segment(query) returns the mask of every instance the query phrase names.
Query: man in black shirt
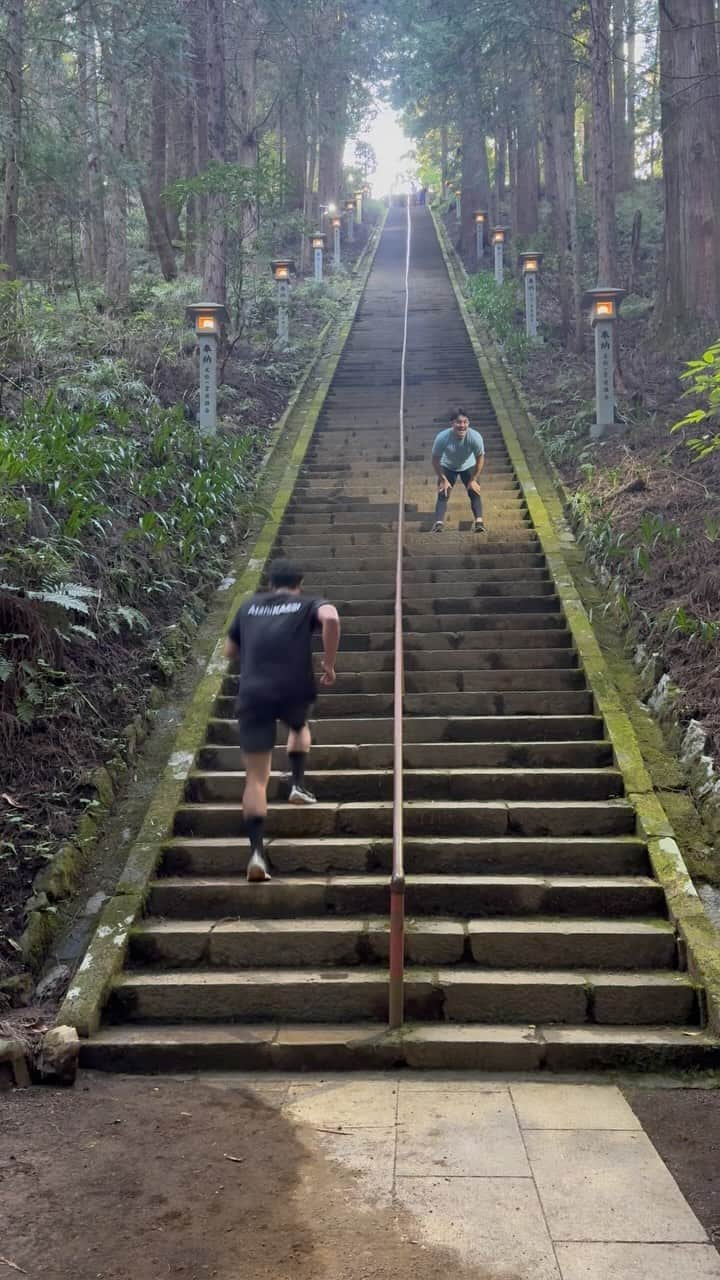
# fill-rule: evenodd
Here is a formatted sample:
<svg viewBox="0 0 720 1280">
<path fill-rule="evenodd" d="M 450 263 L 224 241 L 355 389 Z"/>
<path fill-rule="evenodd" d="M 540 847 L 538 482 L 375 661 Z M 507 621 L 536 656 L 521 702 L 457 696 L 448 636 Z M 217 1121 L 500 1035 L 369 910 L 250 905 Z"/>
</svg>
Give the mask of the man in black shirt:
<svg viewBox="0 0 720 1280">
<path fill-rule="evenodd" d="M 329 602 L 301 596 L 302 572 L 287 561 L 276 561 L 270 566 L 270 591 L 257 593 L 240 608 L 230 628 L 225 647 L 226 657 L 241 659 L 236 709 L 246 769 L 243 809 L 251 849 L 247 872 L 248 881 L 263 881 L 271 879 L 263 844 L 268 785 L 278 719 L 289 726 L 287 750 L 292 772 L 292 785 L 288 801 L 293 804 L 314 804 L 316 799 L 304 786 L 305 761 L 311 745 L 308 714 L 317 694 L 312 661 L 312 636 L 318 628 L 322 633 L 323 651 L 321 685 L 330 686 L 336 681 L 335 662 L 340 634 L 338 611 Z"/>
</svg>

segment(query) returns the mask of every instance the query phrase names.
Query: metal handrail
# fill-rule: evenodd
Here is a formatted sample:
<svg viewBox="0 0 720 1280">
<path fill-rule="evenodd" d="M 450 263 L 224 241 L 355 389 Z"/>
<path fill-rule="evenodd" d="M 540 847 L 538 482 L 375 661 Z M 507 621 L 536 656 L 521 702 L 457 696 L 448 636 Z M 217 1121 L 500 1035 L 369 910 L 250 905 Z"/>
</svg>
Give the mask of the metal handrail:
<svg viewBox="0 0 720 1280">
<path fill-rule="evenodd" d="M 393 811 L 392 866 L 390 896 L 389 999 L 389 1026 L 394 1029 L 402 1027 L 404 1019 L 404 959 L 405 891 L 403 813 L 403 716 L 404 682 L 403 595 L 403 568 L 405 489 L 405 439 L 404 428 L 409 309 L 409 288 L 411 232 L 410 197 L 407 199 L 407 216 L 404 319 L 401 365 L 399 421 L 399 492 L 394 615 L 394 692 L 393 715 Z"/>
</svg>

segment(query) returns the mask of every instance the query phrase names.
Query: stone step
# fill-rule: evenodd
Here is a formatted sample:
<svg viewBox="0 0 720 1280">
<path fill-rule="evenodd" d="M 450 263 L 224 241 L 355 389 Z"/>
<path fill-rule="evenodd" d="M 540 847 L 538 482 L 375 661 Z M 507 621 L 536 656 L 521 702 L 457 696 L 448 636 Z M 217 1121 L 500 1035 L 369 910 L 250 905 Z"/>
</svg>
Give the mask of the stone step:
<svg viewBox="0 0 720 1280">
<path fill-rule="evenodd" d="M 543 655 L 550 649 L 557 648 L 572 652 L 572 635 L 559 617 L 552 626 L 545 625 L 547 620 L 536 618 L 531 626 L 520 627 L 510 626 L 471 630 L 464 628 L 445 632 L 436 630 L 422 632 L 406 627 L 404 634 L 405 653 L 411 666 L 414 652 L 434 652 L 445 650 L 458 655 L 455 660 L 462 667 L 465 654 L 474 650 L 495 651 L 500 643 L 504 649 L 530 648 Z M 384 649 L 392 644 L 392 633 L 378 630 L 374 634 L 368 647 L 375 649 Z M 353 646 L 353 638 L 344 635 L 342 643 L 344 652 Z M 357 643 L 364 648 L 367 644 L 367 637 L 357 637 Z"/>
<path fill-rule="evenodd" d="M 565 670 L 577 668 L 578 660 L 575 650 L 558 648 L 536 649 L 529 647 L 503 650 L 496 649 L 468 649 L 463 651 L 461 667 L 465 670 L 502 672 L 520 670 Z M 357 650 L 342 651 L 337 664 L 346 673 L 377 672 L 392 672 L 394 668 L 394 650 L 369 651 Z M 406 651 L 404 657 L 406 673 L 445 671 L 454 665 L 457 669 L 457 659 L 452 657 L 448 649 Z"/>
<path fill-rule="evenodd" d="M 279 1070 L 285 1072 L 395 1069 L 402 1066 L 423 1070 L 455 1070 L 494 1073 L 507 1072 L 621 1070 L 656 1072 L 717 1069 L 720 1065 L 720 1042 L 708 1034 L 671 1026 L 541 1025 L 532 1023 L 512 1025 L 407 1022 L 402 1032 L 389 1032 L 373 1022 L 351 1024 L 263 1023 L 248 1024 L 196 1023 L 105 1026 L 91 1039 L 80 1041 L 80 1064 L 83 1069 L 148 1073 Z"/>
<path fill-rule="evenodd" d="M 623 800 L 588 802 L 572 801 L 516 802 L 473 802 L 456 800 L 443 803 L 408 801 L 404 808 L 404 828 L 407 835 L 438 835 L 503 836 L 511 834 L 533 836 L 627 835 L 635 833 L 635 811 Z M 298 837 L 345 835 L 365 835 L 388 836 L 392 830 L 392 805 L 383 801 L 338 803 L 321 802 L 307 807 L 271 804 L 268 809 L 267 830 L 269 836 Z M 175 814 L 175 835 L 240 835 L 244 829 L 241 803 L 180 805 Z"/>
<path fill-rule="evenodd" d="M 447 527 L 441 536 L 407 530 L 403 544 L 407 555 L 433 559 L 436 553 L 447 557 L 456 546 L 462 555 L 471 554 L 476 548 L 479 557 L 486 553 L 498 558 L 506 548 L 509 555 L 540 552 L 540 545 L 536 533 L 527 525 L 513 521 L 510 527 L 500 526 L 504 536 L 495 536 L 495 531 L 489 529 L 487 535 L 476 535 L 470 531 L 468 520 L 462 532 L 456 527 Z M 275 557 L 293 558 L 302 565 L 316 558 L 324 559 L 329 566 L 337 559 L 344 563 L 355 553 L 358 557 L 377 556 L 383 550 L 395 551 L 397 546 L 397 534 L 377 529 L 373 532 L 354 533 L 324 541 L 316 534 L 314 538 L 285 535 L 281 529 L 274 551 Z"/>
<path fill-rule="evenodd" d="M 614 769 L 554 769 L 449 768 L 443 758 L 443 768 L 405 769 L 404 774 L 404 795 L 410 801 L 492 800 L 515 801 L 569 800 L 594 801 L 618 798 L 624 794 L 623 774 Z M 393 773 L 391 769 L 347 769 L 321 770 L 310 767 L 306 774 L 306 784 L 319 801 L 391 800 L 393 793 Z M 241 796 L 244 784 L 244 772 L 206 771 L 190 774 L 185 789 L 185 799 L 192 804 L 207 804 L 231 802 Z M 281 773 L 271 775 L 268 791 L 269 802 L 281 802 L 287 798 L 291 783 Z"/>
<path fill-rule="evenodd" d="M 445 632 L 435 629 L 423 632 L 406 628 L 404 635 L 404 653 L 449 651 L 461 655 L 456 661 L 462 666 L 462 654 L 476 649 L 494 651 L 501 645 L 503 649 L 531 648 L 543 654 L 549 649 L 560 648 L 572 653 L 572 635 L 559 616 L 552 626 L 536 614 L 531 624 L 498 626 L 495 622 L 484 629 L 461 629 Z M 343 626 L 341 660 L 355 652 L 394 652 L 394 633 L 392 617 L 377 620 L 377 624 L 371 631 L 352 619 L 344 619 Z"/>
<path fill-rule="evenodd" d="M 564 636 L 556 642 L 570 645 L 570 636 L 559 613 L 555 610 L 553 600 L 549 597 L 546 607 L 526 613 L 508 611 L 498 612 L 488 609 L 482 613 L 450 614 L 408 614 L 404 620 L 405 643 L 408 648 L 418 647 L 459 649 L 463 646 L 497 647 L 499 642 L 515 648 L 519 642 L 518 633 L 535 632 L 535 645 L 542 647 L 553 644 L 552 634 L 558 633 Z M 392 608 L 386 612 L 355 616 L 346 613 L 341 619 L 343 635 L 341 653 L 354 649 L 386 648 L 394 643 L 393 612 Z M 475 641 L 473 636 L 481 636 L 483 640 Z M 549 640 L 545 632 L 551 632 Z"/>
<path fill-rule="evenodd" d="M 545 569 L 546 563 L 542 553 L 533 551 L 499 553 L 491 550 L 482 543 L 475 543 L 472 552 L 460 556 L 444 554 L 438 549 L 438 554 L 406 554 L 404 560 L 404 576 L 407 581 L 413 581 L 415 577 L 435 575 L 437 580 L 445 572 L 456 572 L 468 576 L 467 571 L 484 576 L 518 573 Z M 368 555 L 329 556 L 324 549 L 322 556 L 303 558 L 302 567 L 306 575 L 316 574 L 322 582 L 335 577 L 345 580 L 346 570 L 353 574 L 388 574 L 393 576 L 395 571 L 395 552 L 389 550 L 385 557 L 371 551 Z"/>
<path fill-rule="evenodd" d="M 444 769 L 470 768 L 485 769 L 605 769 L 613 764 L 612 748 L 607 741 L 597 742 L 519 743 L 443 743 L 442 762 Z M 325 746 L 314 744 L 309 759 L 312 770 L 390 769 L 393 762 L 393 748 L 390 742 L 370 744 L 336 744 Z M 244 769 L 243 753 L 238 746 L 209 746 L 201 749 L 197 762 L 200 772 L 215 771 L 241 773 Z M 403 757 L 404 765 L 410 769 L 431 769 L 438 761 L 438 749 L 436 743 L 405 743 Z M 273 770 L 287 772 L 288 764 L 285 747 L 277 747 L 273 754 Z"/>
<path fill-rule="evenodd" d="M 501 601 L 506 598 L 535 599 L 539 597 L 554 596 L 554 586 L 548 577 L 539 570 L 531 573 L 530 577 L 514 575 L 504 580 L 492 580 L 484 576 L 469 584 L 459 574 L 457 580 L 443 580 L 442 575 L 438 575 L 438 580 L 406 584 L 404 594 L 407 613 L 435 611 L 447 602 L 467 601 L 468 607 L 474 606 L 477 599 L 496 598 Z M 304 588 L 307 595 L 330 594 L 339 611 L 357 610 L 360 601 L 376 604 L 395 601 L 395 582 L 389 578 L 384 583 L 360 581 L 348 571 L 333 584 L 325 579 L 316 584 L 311 580 Z"/>
<path fill-rule="evenodd" d="M 380 530 L 386 534 L 396 532 L 398 527 L 397 508 L 393 517 L 380 513 L 375 517 L 371 511 L 355 514 L 328 509 L 324 514 L 319 512 L 287 514 L 282 523 L 282 536 L 290 539 L 321 540 L 325 537 L 333 541 L 348 541 L 352 536 L 367 534 Z M 528 519 L 525 501 L 506 492 L 491 489 L 482 493 L 492 514 L 494 527 L 508 527 Z M 430 532 L 434 521 L 435 495 L 433 491 L 424 508 L 405 513 L 404 523 L 407 530 L 415 535 Z M 455 524 L 472 519 L 471 509 L 465 500 L 462 504 L 451 499 L 449 519 Z"/>
<path fill-rule="evenodd" d="M 599 741 L 604 740 L 604 724 L 601 717 L 589 715 L 507 716 L 480 716 L 466 715 L 422 716 L 405 718 L 403 731 L 406 744 L 425 743 L 501 743 Z M 321 720 L 310 720 L 314 743 L 327 745 L 345 742 L 350 733 L 361 743 L 391 743 L 393 738 L 393 722 L 391 716 L 381 717 L 334 718 L 328 715 Z M 237 719 L 233 716 L 211 719 L 208 724 L 208 742 L 212 744 L 237 745 L 238 731 Z M 284 734 L 279 733 L 278 741 L 284 741 Z"/>
<path fill-rule="evenodd" d="M 340 589 L 346 591 L 352 582 L 352 593 L 357 598 L 362 595 L 372 596 L 376 592 L 395 592 L 395 566 L 388 564 L 384 573 L 377 569 L 363 571 L 349 566 L 343 571 L 305 570 L 303 590 L 308 595 L 315 595 Z M 403 570 L 404 588 L 416 598 L 435 594 L 438 587 L 469 591 L 467 570 L 462 568 L 440 570 L 429 569 Z M 519 569 L 484 569 L 481 574 L 475 567 L 472 574 L 480 586 L 496 585 L 505 587 L 521 582 L 528 585 L 538 582 L 551 582 L 545 566 L 524 565 Z"/>
<path fill-rule="evenodd" d="M 438 693 L 444 692 L 531 691 L 574 690 L 587 688 L 583 672 L 577 667 L 549 669 L 545 668 L 498 670 L 491 669 L 469 670 L 436 669 L 429 671 L 406 670 L 405 689 L 407 694 Z M 341 657 L 338 661 L 337 682 L 329 695 L 357 693 L 393 693 L 395 675 L 391 672 L 357 672 L 353 670 L 343 671 Z M 223 696 L 236 696 L 238 677 L 230 675 L 223 680 Z"/>
<path fill-rule="evenodd" d="M 432 599 L 416 601 L 406 595 L 403 602 L 403 615 L 408 628 L 421 631 L 433 629 L 435 617 L 465 616 L 464 627 L 472 626 L 486 618 L 492 623 L 494 619 L 508 617 L 512 626 L 515 615 L 548 615 L 556 625 L 560 607 L 558 598 L 552 593 L 538 594 L 540 588 L 538 583 L 532 589 L 536 594 L 501 593 L 485 595 L 462 592 L 453 595 L 443 593 Z M 350 582 L 343 596 L 335 595 L 334 601 L 345 627 L 352 620 L 362 620 L 362 630 L 372 630 L 379 618 L 391 619 L 395 605 L 394 596 L 385 599 L 368 597 L 359 599 L 351 598 L 352 585 Z M 455 611 L 464 604 L 467 604 L 468 617 Z"/>
<path fill-rule="evenodd" d="M 665 913 L 664 897 L 658 884 L 647 876 L 576 876 L 446 875 L 408 875 L 405 906 L 408 915 L 442 915 L 468 919 L 474 916 L 599 915 L 656 917 Z M 152 883 L 147 906 L 148 915 L 180 919 L 224 918 L 238 916 L 253 918 L 334 915 L 384 915 L 389 909 L 389 883 L 386 875 L 288 876 L 260 884 L 248 884 L 242 873 L 227 877 L 162 877 Z"/>
<path fill-rule="evenodd" d="M 408 1018 L 434 1021 L 492 1023 L 537 1022 L 604 1025 L 634 1024 L 643 1019 L 667 1025 L 687 1025 L 698 1021 L 697 990 L 688 975 L 675 972 L 612 973 L 601 972 L 489 970 L 459 969 L 408 970 L 404 999 Z M 168 972 L 126 972 L 115 981 L 108 1008 L 109 1017 L 126 1021 L 176 1022 L 180 1020 L 339 1022 L 373 1019 L 382 1024 L 387 1018 L 387 973 L 382 969 L 356 968 L 345 971 L 330 969 L 185 970 Z"/>
<path fill-rule="evenodd" d="M 493 838 L 410 837 L 404 840 L 405 869 L 408 874 L 451 874 L 562 876 L 649 876 L 650 870 L 646 845 L 634 836 L 598 837 L 541 837 L 532 839 L 514 836 Z M 329 837 L 322 839 L 271 839 L 267 845 L 276 875 L 283 876 L 297 872 L 320 874 L 374 872 L 389 875 L 392 861 L 392 842 L 389 838 Z M 240 837 L 177 837 L 164 845 L 161 873 L 171 876 L 234 876 L 245 867 L 248 855 L 247 839 Z"/>
<path fill-rule="evenodd" d="M 546 715 L 587 716 L 593 712 L 593 698 L 590 692 L 582 690 L 508 691 L 501 690 L 484 692 L 469 690 L 463 693 L 407 693 L 404 699 L 405 715 L 460 715 L 464 713 L 476 716 L 533 716 L 542 717 Z M 391 716 L 393 711 L 393 693 L 343 693 L 324 690 L 314 708 L 314 716 L 318 719 L 345 717 Z M 215 704 L 215 716 L 221 718 L 234 718 L 235 698 L 219 696 Z"/>
<path fill-rule="evenodd" d="M 405 920 L 405 964 L 427 966 L 477 964 L 486 969 L 520 969 L 671 970 L 677 968 L 677 946 L 673 926 L 667 921 L 571 919 L 459 920 L 441 918 Z M 133 964 L 177 969 L 203 966 L 228 968 L 361 966 L 375 963 L 387 965 L 389 953 L 389 921 L 387 917 L 339 918 L 320 917 L 295 919 L 177 920 L 146 919 L 131 931 L 130 956 Z"/>
</svg>

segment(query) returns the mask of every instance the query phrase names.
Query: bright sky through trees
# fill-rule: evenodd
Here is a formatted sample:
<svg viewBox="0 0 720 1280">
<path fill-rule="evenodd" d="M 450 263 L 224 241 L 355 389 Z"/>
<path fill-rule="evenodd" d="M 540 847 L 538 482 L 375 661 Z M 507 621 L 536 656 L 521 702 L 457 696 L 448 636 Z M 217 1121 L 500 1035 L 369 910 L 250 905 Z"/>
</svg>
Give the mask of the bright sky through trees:
<svg viewBox="0 0 720 1280">
<path fill-rule="evenodd" d="M 409 190 L 409 181 L 415 171 L 413 142 L 403 131 L 397 111 L 385 103 L 378 103 L 377 113 L 372 121 L 356 140 L 349 143 L 346 160 L 352 164 L 355 141 L 368 142 L 374 149 L 377 159 L 377 170 L 369 179 L 375 196 L 381 197 L 391 192 Z"/>
</svg>

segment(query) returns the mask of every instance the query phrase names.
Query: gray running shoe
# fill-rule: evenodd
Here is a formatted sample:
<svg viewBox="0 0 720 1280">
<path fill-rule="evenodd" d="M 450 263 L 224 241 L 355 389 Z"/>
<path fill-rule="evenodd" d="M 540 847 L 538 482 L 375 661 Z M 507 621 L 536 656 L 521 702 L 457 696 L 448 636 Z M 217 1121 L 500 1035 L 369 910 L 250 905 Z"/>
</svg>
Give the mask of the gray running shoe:
<svg viewBox="0 0 720 1280">
<path fill-rule="evenodd" d="M 289 795 L 288 803 L 293 805 L 304 806 L 313 805 L 317 803 L 316 797 L 308 790 L 304 786 L 293 785 Z"/>
<path fill-rule="evenodd" d="M 271 877 L 267 862 L 263 854 L 255 850 L 252 854 L 247 867 L 246 877 L 249 882 L 260 882 L 269 881 Z"/>
</svg>

